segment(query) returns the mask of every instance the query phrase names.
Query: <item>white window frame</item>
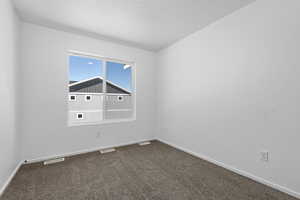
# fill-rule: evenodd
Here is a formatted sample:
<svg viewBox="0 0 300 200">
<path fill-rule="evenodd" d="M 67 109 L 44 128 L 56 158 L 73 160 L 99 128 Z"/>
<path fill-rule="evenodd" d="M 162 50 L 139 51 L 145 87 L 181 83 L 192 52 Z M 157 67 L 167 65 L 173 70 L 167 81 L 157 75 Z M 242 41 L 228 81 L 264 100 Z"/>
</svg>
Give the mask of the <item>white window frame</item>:
<svg viewBox="0 0 300 200">
<path fill-rule="evenodd" d="M 103 120 L 102 120 L 98 122 L 93 122 L 71 123 L 69 119 L 68 121 L 68 126 L 72 126 L 93 125 L 97 125 L 113 123 L 129 122 L 137 120 L 136 119 L 136 66 L 135 62 L 131 61 L 127 61 L 123 60 L 100 55 L 92 53 L 88 53 L 80 51 L 73 50 L 69 50 L 67 53 L 68 65 L 67 67 L 69 71 L 69 57 L 72 56 L 77 56 L 91 58 L 97 59 L 103 62 L 103 93 L 98 93 L 96 94 L 103 95 Z M 107 96 L 106 89 L 106 63 L 109 62 L 114 62 L 118 63 L 127 64 L 131 66 L 132 74 L 131 80 L 132 90 L 131 97 L 132 95 L 132 105 L 133 113 L 132 117 L 124 119 L 105 119 L 105 100 Z M 124 94 L 109 94 L 112 95 L 122 96 Z M 68 94 L 69 92 L 69 87 L 68 89 Z M 68 78 L 69 80 L 69 75 Z M 80 120 L 82 119 L 77 119 Z"/>
</svg>

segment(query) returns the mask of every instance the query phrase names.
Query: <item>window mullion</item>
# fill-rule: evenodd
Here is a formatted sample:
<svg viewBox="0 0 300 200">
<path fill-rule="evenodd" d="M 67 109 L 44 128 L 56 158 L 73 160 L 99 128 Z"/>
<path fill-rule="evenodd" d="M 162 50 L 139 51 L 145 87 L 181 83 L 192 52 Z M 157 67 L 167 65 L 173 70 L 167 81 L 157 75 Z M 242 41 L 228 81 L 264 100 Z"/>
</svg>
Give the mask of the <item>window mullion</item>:
<svg viewBox="0 0 300 200">
<path fill-rule="evenodd" d="M 107 72 L 106 74 L 107 70 L 107 61 L 105 58 L 103 61 L 103 86 L 102 90 L 103 88 L 103 98 L 102 105 L 103 109 L 102 114 L 103 120 L 105 120 L 105 113 L 106 107 L 106 103 L 105 103 L 107 99 L 107 87 L 106 76 Z"/>
</svg>

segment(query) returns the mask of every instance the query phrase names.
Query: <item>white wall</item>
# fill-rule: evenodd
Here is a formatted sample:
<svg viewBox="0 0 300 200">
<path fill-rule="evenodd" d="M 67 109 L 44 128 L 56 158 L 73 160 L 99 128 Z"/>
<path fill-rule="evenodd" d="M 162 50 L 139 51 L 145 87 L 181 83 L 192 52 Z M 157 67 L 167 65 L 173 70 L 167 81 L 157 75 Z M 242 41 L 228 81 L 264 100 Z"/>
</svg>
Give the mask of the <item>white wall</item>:
<svg viewBox="0 0 300 200">
<path fill-rule="evenodd" d="M 154 75 L 155 71 L 155 54 L 150 52 L 94 39 L 51 29 L 23 22 L 21 32 L 22 93 L 22 124 L 21 122 L 23 148 L 22 149 L 22 158 L 31 160 L 83 150 L 136 142 L 144 140 L 153 139 L 154 135 L 155 99 Z M 126 122 L 94 126 L 83 126 L 67 127 L 68 105 L 68 50 L 76 50 L 136 62 L 137 84 L 137 120 L 133 122 Z M 97 132 L 102 133 L 98 139 Z"/>
<path fill-rule="evenodd" d="M 287 188 L 300 194 L 300 180 L 299 176 L 300 162 L 300 64 L 300 0 L 259 0 L 246 7 L 185 38 L 159 53 L 159 62 L 158 81 L 160 85 L 158 92 L 159 138 L 200 155 L 204 155 L 228 165 Z M 266 163 L 260 161 L 260 150 L 268 150 L 270 154 L 270 162 Z"/>
<path fill-rule="evenodd" d="M 17 46 L 18 38 L 18 20 L 14 13 L 14 10 L 10 0 L 0 0 L 0 11 L 1 15 L 0 20 L 1 27 L 0 34 L 0 62 L 1 60 L 0 69 L 0 97 L 1 101 L 0 106 L 0 119 L 1 123 L 0 128 L 0 193 L 1 193 L 4 185 L 18 164 L 19 158 L 18 152 L 19 140 L 17 133 L 17 112 L 16 93 L 17 83 L 16 79 L 17 75 L 17 60 L 18 50 Z"/>
</svg>

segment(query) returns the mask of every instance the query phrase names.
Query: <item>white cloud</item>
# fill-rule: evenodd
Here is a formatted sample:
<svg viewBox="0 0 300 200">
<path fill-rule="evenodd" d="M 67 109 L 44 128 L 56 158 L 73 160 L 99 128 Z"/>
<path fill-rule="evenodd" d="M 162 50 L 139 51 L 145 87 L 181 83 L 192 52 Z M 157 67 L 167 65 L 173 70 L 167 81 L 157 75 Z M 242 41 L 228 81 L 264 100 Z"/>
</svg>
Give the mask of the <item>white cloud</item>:
<svg viewBox="0 0 300 200">
<path fill-rule="evenodd" d="M 124 67 L 124 70 L 131 67 L 131 65 L 127 64 L 125 65 L 124 65 L 123 69 Z"/>
</svg>

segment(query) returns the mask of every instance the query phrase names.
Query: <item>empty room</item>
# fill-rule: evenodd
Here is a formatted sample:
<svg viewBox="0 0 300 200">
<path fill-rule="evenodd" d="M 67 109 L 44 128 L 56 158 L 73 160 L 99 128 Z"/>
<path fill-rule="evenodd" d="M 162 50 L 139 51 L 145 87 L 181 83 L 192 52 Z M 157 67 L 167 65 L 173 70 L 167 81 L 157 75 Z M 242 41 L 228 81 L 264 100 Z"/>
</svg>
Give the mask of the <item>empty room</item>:
<svg viewBox="0 0 300 200">
<path fill-rule="evenodd" d="M 300 198 L 300 0 L 295 0 L 0 0 L 0 93 L 1 97 L 0 110 L 0 200 L 296 200 Z"/>
</svg>

